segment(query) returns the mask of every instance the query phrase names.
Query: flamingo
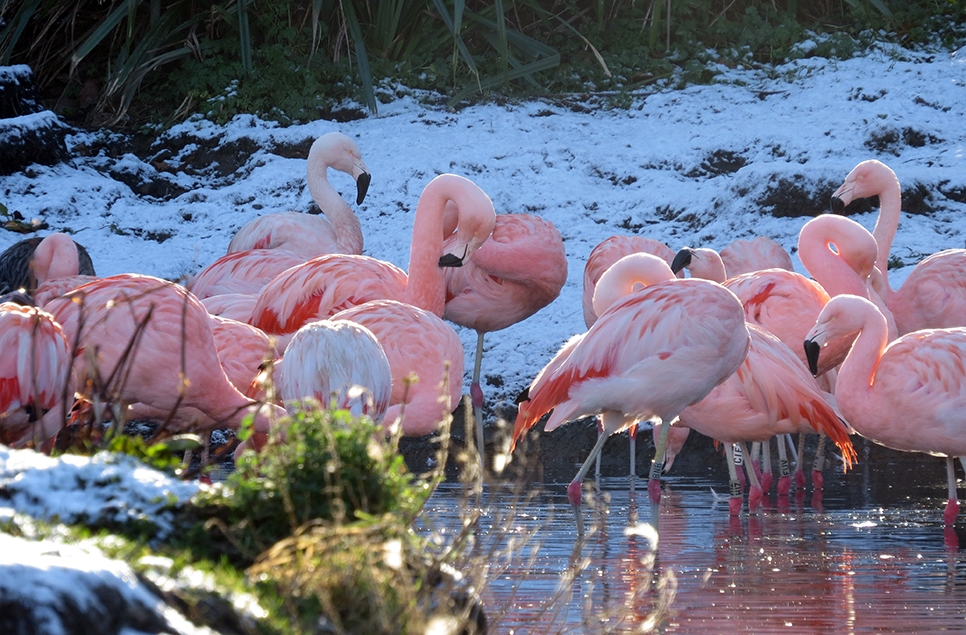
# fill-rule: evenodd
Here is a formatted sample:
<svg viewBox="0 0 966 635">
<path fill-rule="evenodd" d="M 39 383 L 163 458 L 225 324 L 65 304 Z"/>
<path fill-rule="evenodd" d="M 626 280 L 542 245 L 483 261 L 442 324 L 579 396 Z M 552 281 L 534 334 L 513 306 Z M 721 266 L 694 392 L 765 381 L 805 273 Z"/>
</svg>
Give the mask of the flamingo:
<svg viewBox="0 0 966 635">
<path fill-rule="evenodd" d="M 267 361 L 273 361 L 279 357 L 274 341 L 262 331 L 244 322 L 215 315 L 210 315 L 212 333 L 219 360 L 226 375 L 234 387 L 243 394 L 253 397 L 249 392 L 252 384 L 260 372 L 260 367 Z"/>
<path fill-rule="evenodd" d="M 729 277 L 764 269 L 777 268 L 793 271 L 793 265 L 789 253 L 775 240 L 766 236 L 760 236 L 750 239 L 737 239 L 721 250 L 720 255 Z"/>
<path fill-rule="evenodd" d="M 878 291 L 893 314 L 899 335 L 923 329 L 966 326 L 966 249 L 948 249 L 934 254 L 917 264 L 898 290 L 892 290 L 888 278 L 889 256 L 901 215 L 901 188 L 895 172 L 885 164 L 876 160 L 867 160 L 856 165 L 832 196 L 832 209 L 839 213 L 853 200 L 878 195 L 880 203 L 880 211 L 873 233 L 879 248 L 876 266 L 881 277 L 875 278 L 881 285 Z"/>
<path fill-rule="evenodd" d="M 567 261 L 565 248 L 560 233 L 552 223 L 537 216 L 528 214 L 501 214 L 496 216 L 491 236 L 462 267 L 445 269 L 446 300 L 443 318 L 478 332 L 471 386 L 471 394 L 475 417 L 478 451 L 483 452 L 482 417 L 483 395 L 480 383 L 484 339 L 485 333 L 501 330 L 528 318 L 557 298 L 567 278 Z M 458 236 L 454 234 L 444 243 L 451 254 Z"/>
<path fill-rule="evenodd" d="M 496 215 L 489 197 L 469 179 L 451 174 L 436 176 L 424 189 L 417 204 L 410 252 L 409 275 L 390 263 L 366 256 L 332 254 L 318 257 L 284 271 L 263 288 L 254 307 L 250 323 L 273 335 L 286 335 L 294 332 L 306 322 L 331 316 L 343 309 L 375 299 L 393 299 L 415 305 L 439 316 L 443 315 L 445 304 L 445 283 L 442 267 L 462 266 L 471 257 L 492 232 Z M 447 252 L 443 243 L 443 225 L 447 202 L 455 204 L 459 214 L 458 239 Z"/>
<path fill-rule="evenodd" d="M 82 274 L 91 276 L 95 275 L 93 264 L 87 250 L 64 233 L 55 233 L 43 238 L 35 237 L 23 240 L 11 246 L 0 254 L 0 295 L 22 288 L 32 293 L 38 285 L 46 280 Z"/>
<path fill-rule="evenodd" d="M 805 341 L 810 367 L 814 371 L 827 343 L 838 336 L 851 336 L 855 340 L 839 371 L 836 388 L 838 407 L 857 433 L 877 443 L 897 450 L 918 452 L 947 457 L 947 472 L 949 476 L 949 495 L 944 517 L 946 525 L 954 524 L 959 508 L 954 471 L 953 457 L 966 458 L 966 343 L 966 328 L 958 327 L 923 330 L 908 333 L 889 343 L 886 319 L 871 301 L 857 296 L 841 295 L 830 300 L 807 335 Z"/>
<path fill-rule="evenodd" d="M 461 340 L 452 326 L 430 312 L 409 304 L 387 299 L 363 303 L 335 314 L 332 320 L 346 320 L 360 325 L 371 331 L 383 348 L 391 370 L 391 396 L 382 423 L 388 433 L 393 433 L 397 424 L 404 436 L 421 436 L 434 432 L 441 421 L 455 409 L 461 397 L 465 353 Z"/>
<path fill-rule="evenodd" d="M 235 294 L 257 294 L 277 275 L 290 268 L 305 262 L 305 259 L 285 249 L 254 249 L 226 254 L 219 258 L 196 274 L 186 285 L 189 291 L 202 300 L 216 295 Z"/>
<path fill-rule="evenodd" d="M 200 300 L 211 315 L 228 318 L 241 322 L 247 323 L 251 317 L 254 306 L 257 301 L 257 295 L 240 293 L 230 293 L 211 296 Z"/>
<path fill-rule="evenodd" d="M 582 533 L 581 480 L 608 436 L 627 428 L 632 423 L 656 418 L 670 426 L 687 406 L 701 399 L 739 367 L 747 352 L 750 338 L 740 303 L 734 294 L 716 283 L 697 279 L 663 281 L 631 293 L 613 303 L 585 334 L 573 337 L 536 377 L 521 400 L 513 435 L 513 445 L 549 410 L 554 410 L 544 428 L 549 431 L 577 417 L 600 413 L 604 431 L 568 488 L 568 496 L 577 516 L 578 532 Z M 660 499 L 660 477 L 668 427 L 664 425 L 658 442 L 648 487 L 653 503 Z M 598 294 L 624 295 L 620 289 L 610 290 L 610 280 L 598 280 Z"/>
<path fill-rule="evenodd" d="M 307 406 L 307 399 L 322 407 L 327 407 L 331 404 L 350 411 L 355 417 L 368 416 L 376 423 L 381 423 L 390 402 L 392 380 L 389 359 L 373 332 L 360 324 L 345 320 L 317 320 L 303 325 L 288 344 L 283 357 L 274 363 L 273 378 L 277 395 L 290 413 Z"/>
<path fill-rule="evenodd" d="M 767 330 L 749 323 L 748 328 L 751 338 L 747 355 L 736 372 L 713 389 L 704 399 L 685 408 L 679 419 L 682 424 L 724 443 L 728 452 L 737 443 L 743 455 L 748 455 L 743 444 L 748 441 L 765 442 L 774 436 L 798 432 L 818 432 L 826 434 L 839 446 L 848 465 L 856 456 L 848 437 L 848 429 L 840 420 L 816 381 L 792 350 Z M 733 456 L 729 455 L 728 465 L 732 480 L 730 514 L 737 515 L 742 507 L 741 486 L 737 477 Z M 748 475 L 752 483 L 748 504 L 749 512 L 754 512 L 760 503 L 762 492 L 754 472 L 749 466 Z M 779 494 L 787 494 L 791 482 L 784 464 L 782 478 L 779 482 Z"/>
<path fill-rule="evenodd" d="M 328 181 L 326 172 L 329 167 L 349 174 L 357 183 L 357 206 L 364 200 L 371 178 L 357 145 L 350 137 L 338 132 L 330 132 L 318 138 L 310 148 L 307 164 L 307 184 L 312 197 L 325 216 L 292 212 L 270 214 L 254 219 L 238 230 L 228 246 L 228 253 L 259 249 L 285 249 L 298 255 L 304 260 L 329 253 L 361 254 L 363 250 L 363 236 L 359 220 L 344 200 Z"/>
<path fill-rule="evenodd" d="M 89 398 L 92 390 L 106 390 L 108 399 L 126 404 L 141 403 L 147 408 L 174 414 L 174 427 L 184 426 L 200 412 L 206 419 L 198 425 L 210 430 L 220 426 L 238 428 L 246 416 L 254 415 L 254 429 L 268 433 L 271 423 L 286 415 L 278 406 L 259 404 L 240 393 L 230 382 L 221 365 L 212 332 L 211 317 L 198 300 L 181 286 L 155 277 L 122 273 L 90 282 L 52 301 L 45 307 L 62 326 L 69 342 L 76 348 L 73 371 L 79 391 Z"/>
<path fill-rule="evenodd" d="M 0 443 L 21 447 L 33 439 L 39 445 L 55 434 L 65 423 L 67 412 L 63 398 L 70 393 L 67 384 L 71 357 L 68 341 L 62 328 L 49 313 L 35 307 L 5 301 L 0 303 L 0 364 Z"/>
</svg>

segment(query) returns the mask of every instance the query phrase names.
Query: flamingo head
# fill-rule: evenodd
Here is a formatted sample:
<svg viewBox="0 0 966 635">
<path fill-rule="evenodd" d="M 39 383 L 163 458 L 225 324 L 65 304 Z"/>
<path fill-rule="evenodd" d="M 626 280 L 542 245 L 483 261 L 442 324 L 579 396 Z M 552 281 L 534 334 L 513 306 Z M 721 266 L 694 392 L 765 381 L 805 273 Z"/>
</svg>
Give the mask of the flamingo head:
<svg viewBox="0 0 966 635">
<path fill-rule="evenodd" d="M 899 182 L 894 171 L 882 162 L 873 159 L 864 161 L 855 166 L 838 189 L 832 194 L 831 205 L 832 213 L 843 214 L 846 207 L 854 200 L 878 195 L 890 187 L 894 187 Z"/>
</svg>

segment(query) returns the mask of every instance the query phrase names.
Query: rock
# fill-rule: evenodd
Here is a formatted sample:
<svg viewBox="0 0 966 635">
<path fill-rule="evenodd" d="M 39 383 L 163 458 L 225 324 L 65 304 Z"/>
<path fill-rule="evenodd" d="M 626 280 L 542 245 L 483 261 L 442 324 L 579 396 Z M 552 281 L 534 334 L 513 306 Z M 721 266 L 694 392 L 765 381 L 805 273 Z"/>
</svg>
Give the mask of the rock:
<svg viewBox="0 0 966 635">
<path fill-rule="evenodd" d="M 70 156 L 65 141 L 70 128 L 51 111 L 43 110 L 37 102 L 32 72 L 26 65 L 0 67 L 0 176 L 16 173 L 33 164 L 53 165 L 68 160 Z"/>
</svg>

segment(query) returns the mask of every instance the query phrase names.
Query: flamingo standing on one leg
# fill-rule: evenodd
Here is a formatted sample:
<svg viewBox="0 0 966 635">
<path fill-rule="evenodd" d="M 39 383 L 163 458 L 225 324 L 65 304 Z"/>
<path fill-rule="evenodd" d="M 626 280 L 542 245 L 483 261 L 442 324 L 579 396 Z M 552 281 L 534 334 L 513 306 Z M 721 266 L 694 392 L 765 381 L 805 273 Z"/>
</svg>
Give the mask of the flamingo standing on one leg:
<svg viewBox="0 0 966 635">
<path fill-rule="evenodd" d="M 46 308 L 63 327 L 69 343 L 77 349 L 72 368 L 79 392 L 104 389 L 109 400 L 127 404 L 140 403 L 150 408 L 174 414 L 173 422 L 194 420 L 199 412 L 207 418 L 200 426 L 210 429 L 220 426 L 238 428 L 246 416 L 253 414 L 255 431 L 268 432 L 271 423 L 286 415 L 283 409 L 272 405 L 261 405 L 241 394 L 230 382 L 221 365 L 212 333 L 211 318 L 201 303 L 181 286 L 150 276 L 123 274 L 90 282 L 49 303 Z M 183 408 L 187 417 L 179 420 L 177 415 Z"/>
<path fill-rule="evenodd" d="M 562 237 L 553 224 L 537 216 L 528 214 L 501 214 L 496 216 L 491 236 L 462 267 L 446 269 L 446 301 L 443 318 L 478 332 L 471 386 L 471 396 L 474 409 L 478 451 L 483 454 L 483 424 L 482 417 L 483 395 L 480 382 L 484 337 L 486 333 L 501 330 L 528 318 L 558 297 L 567 277 L 567 259 Z M 447 252 L 453 253 L 456 235 L 446 241 Z"/>
<path fill-rule="evenodd" d="M 868 160 L 857 164 L 832 196 L 832 209 L 840 213 L 853 200 L 878 195 L 880 203 L 880 211 L 873 233 L 879 248 L 876 266 L 882 278 L 875 279 L 882 284 L 877 290 L 893 314 L 899 335 L 922 329 L 966 326 L 966 249 L 948 249 L 932 255 L 916 265 L 898 290 L 892 290 L 888 278 L 888 263 L 892 244 L 897 231 L 901 213 L 901 188 L 894 171 L 878 160 Z"/>
<path fill-rule="evenodd" d="M 580 482 L 608 436 L 627 428 L 631 423 L 656 418 L 670 426 L 688 405 L 701 399 L 739 367 L 747 352 L 750 338 L 738 298 L 718 284 L 700 279 L 664 281 L 627 295 L 610 306 L 584 335 L 573 338 L 533 381 L 520 405 L 514 431 L 514 444 L 545 412 L 554 409 L 545 427 L 548 431 L 580 416 L 600 413 L 604 431 L 568 489 L 568 496 L 577 513 L 578 531 L 582 531 Z M 648 487 L 653 502 L 659 501 L 662 461 L 668 426 L 662 426 Z M 607 290 L 607 280 L 598 281 L 598 294 Z"/>
<path fill-rule="evenodd" d="M 342 310 L 374 299 L 393 299 L 409 303 L 442 317 L 445 305 L 445 283 L 443 267 L 462 266 L 491 234 L 495 220 L 495 213 L 489 197 L 469 179 L 451 174 L 444 174 L 433 179 L 423 190 L 416 211 L 410 252 L 409 275 L 390 263 L 365 256 L 333 254 L 318 257 L 283 272 L 263 288 L 255 305 L 250 322 L 269 334 L 282 336 L 293 333 L 306 322 L 329 317 Z M 459 210 L 458 240 L 447 249 L 444 245 L 443 226 L 447 205 Z"/>
<path fill-rule="evenodd" d="M 16 446 L 24 445 L 33 439 L 38 447 L 61 428 L 66 420 L 67 412 L 63 397 L 73 393 L 67 385 L 71 354 L 66 337 L 61 327 L 48 312 L 37 308 L 4 301 L 0 303 L 0 362 L 0 443 Z"/>
<path fill-rule="evenodd" d="M 307 163 L 307 184 L 312 197 L 322 211 L 324 216 L 294 212 L 270 214 L 254 219 L 238 230 L 228 246 L 228 253 L 259 249 L 285 249 L 298 255 L 303 261 L 328 253 L 362 254 L 363 248 L 363 236 L 360 222 L 349 206 L 328 181 L 327 168 L 332 168 L 350 175 L 357 183 L 357 205 L 363 203 L 371 178 L 357 145 L 350 137 L 338 132 L 330 132 L 318 138 L 311 147 Z"/>
<path fill-rule="evenodd" d="M 838 336 L 849 335 L 854 338 L 854 343 L 839 371 L 836 392 L 839 409 L 857 433 L 875 442 L 897 450 L 921 452 L 947 457 L 947 466 L 951 474 L 953 456 L 966 457 L 966 344 L 966 328 L 929 329 L 908 333 L 889 343 L 886 319 L 872 302 L 858 296 L 842 295 L 831 299 L 806 337 L 805 346 L 813 373 L 827 342 Z M 948 502 L 944 515 L 946 525 L 954 524 L 958 511 L 955 479 L 951 477 Z"/>
<path fill-rule="evenodd" d="M 39 284 L 50 279 L 81 275 L 96 276 L 91 259 L 86 249 L 63 233 L 55 233 L 43 238 L 33 237 L 16 243 L 0 253 L 0 294 L 5 294 L 22 287 L 32 294 Z"/>
</svg>

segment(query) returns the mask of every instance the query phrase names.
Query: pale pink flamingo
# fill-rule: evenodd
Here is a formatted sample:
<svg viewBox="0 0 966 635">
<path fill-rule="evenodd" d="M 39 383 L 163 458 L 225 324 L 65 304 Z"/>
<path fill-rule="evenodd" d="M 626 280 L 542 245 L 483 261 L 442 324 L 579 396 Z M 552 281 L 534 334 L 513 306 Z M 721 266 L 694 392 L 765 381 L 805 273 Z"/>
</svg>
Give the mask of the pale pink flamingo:
<svg viewBox="0 0 966 635">
<path fill-rule="evenodd" d="M 95 276 L 79 274 L 79 275 L 52 278 L 40 283 L 32 294 L 33 299 L 37 305 L 43 307 L 52 300 L 84 284 L 99 279 Z"/>
<path fill-rule="evenodd" d="M 33 237 L 18 242 L 0 253 L 0 295 L 22 288 L 32 294 L 38 285 L 46 280 L 82 274 L 91 276 L 95 275 L 91 259 L 87 251 L 64 233 L 55 233 L 43 238 Z"/>
<path fill-rule="evenodd" d="M 451 325 L 432 313 L 412 305 L 392 300 L 377 300 L 364 303 L 335 314 L 332 320 L 347 320 L 361 325 L 371 331 L 384 349 L 391 371 L 391 397 L 383 421 L 384 428 L 391 433 L 397 425 L 404 436 L 420 436 L 434 432 L 442 421 L 456 408 L 461 397 L 465 352 L 460 339 Z"/>
<path fill-rule="evenodd" d="M 678 420 L 684 425 L 724 443 L 729 455 L 728 467 L 732 478 L 730 508 L 731 514 L 739 514 L 742 505 L 741 488 L 730 449 L 736 444 L 747 457 L 744 442 L 765 442 L 774 436 L 798 432 L 825 433 L 841 448 L 848 466 L 855 457 L 847 427 L 840 421 L 835 411 L 826 401 L 826 396 L 797 356 L 783 342 L 761 327 L 748 324 L 751 338 L 747 356 L 734 374 L 713 389 L 704 399 L 685 408 Z M 749 511 L 753 513 L 761 502 L 762 492 L 753 469 L 746 464 L 751 487 L 748 504 Z M 787 494 L 791 482 L 785 465 L 779 483 L 779 494 Z"/>
<path fill-rule="evenodd" d="M 670 264 L 676 253 L 663 242 L 649 237 L 616 235 L 605 239 L 596 245 L 588 257 L 584 270 L 583 281 L 582 304 L 585 325 L 589 329 L 597 319 L 597 313 L 594 308 L 593 298 L 597 283 L 602 275 L 621 258 L 634 253 L 645 253 L 655 255 Z M 636 447 L 637 423 L 628 428 L 630 451 L 630 472 L 633 477 L 636 473 Z M 680 433 L 671 433 L 669 449 L 679 448 L 678 441 L 683 438 Z M 598 432 L 603 433 L 598 420 Z M 599 477 L 599 460 L 596 471 Z M 684 277 L 682 272 L 678 277 Z"/>
<path fill-rule="evenodd" d="M 719 252 L 729 277 L 764 269 L 777 268 L 793 271 L 793 264 L 789 253 L 775 240 L 766 236 L 760 236 L 750 239 L 737 239 Z"/>
<path fill-rule="evenodd" d="M 898 290 L 893 290 L 889 284 L 888 273 L 889 256 L 901 215 L 901 187 L 893 169 L 876 160 L 868 160 L 857 164 L 832 196 L 832 209 L 840 212 L 853 200 L 878 195 L 880 204 L 879 215 L 873 233 L 879 248 L 876 267 L 881 275 L 881 288 L 877 289 L 894 316 L 899 335 L 922 329 L 966 326 L 966 249 L 948 249 L 934 254 L 917 264 Z"/>
<path fill-rule="evenodd" d="M 286 249 L 306 260 L 329 253 L 361 254 L 363 250 L 363 236 L 360 222 L 349 206 L 328 181 L 327 168 L 332 168 L 350 175 L 357 183 L 357 205 L 363 202 L 371 178 L 356 142 L 340 132 L 330 132 L 318 138 L 311 147 L 307 163 L 307 184 L 312 197 L 322 211 L 323 215 L 288 212 L 265 215 L 251 221 L 239 229 L 229 244 L 228 253 L 258 249 Z"/>
<path fill-rule="evenodd" d="M 578 531 L 582 531 L 581 480 L 609 435 L 623 430 L 633 423 L 655 418 L 671 426 L 686 406 L 701 399 L 739 367 L 747 352 L 750 339 L 740 304 L 734 294 L 715 283 L 696 279 L 663 281 L 625 296 L 609 307 L 584 335 L 573 338 L 536 377 L 521 402 L 514 430 L 514 444 L 549 410 L 554 410 L 545 427 L 549 432 L 565 422 L 586 415 L 601 413 L 604 431 L 567 490 L 577 515 Z M 653 502 L 660 498 L 660 479 L 668 426 L 662 426 L 648 486 Z"/>
<path fill-rule="evenodd" d="M 483 452 L 482 416 L 483 395 L 480 383 L 484 339 L 485 333 L 501 330 L 528 318 L 557 298 L 567 278 L 567 261 L 565 248 L 559 231 L 549 221 L 531 214 L 501 214 L 496 216 L 491 236 L 462 267 L 445 269 L 446 301 L 443 318 L 478 332 L 471 386 L 471 394 L 475 417 L 478 451 Z M 444 243 L 447 250 L 452 254 L 458 237 L 456 233 Z"/>
<path fill-rule="evenodd" d="M 342 310 L 374 299 L 393 299 L 415 305 L 441 317 L 445 306 L 445 284 L 443 268 L 463 265 L 491 234 L 496 215 L 489 197 L 469 179 L 451 174 L 436 176 L 423 190 L 416 208 L 410 252 L 409 275 L 390 263 L 365 256 L 333 254 L 318 257 L 283 272 L 262 289 L 249 322 L 274 336 L 293 333 L 306 322 L 329 317 Z M 459 212 L 458 240 L 447 249 L 443 245 L 443 221 L 448 202 L 455 205 Z"/>
<path fill-rule="evenodd" d="M 839 336 L 852 336 L 854 343 L 838 374 L 836 393 L 839 409 L 857 433 L 877 443 L 897 450 L 921 452 L 946 457 L 949 477 L 949 496 L 944 518 L 947 525 L 953 524 L 959 511 L 953 468 L 953 457 L 966 458 L 966 328 L 929 329 L 908 333 L 889 343 L 886 319 L 872 302 L 858 296 L 842 295 L 831 299 L 804 340 L 812 370 L 823 354 L 827 342 Z"/>
<path fill-rule="evenodd" d="M 255 249 L 227 254 L 219 258 L 196 274 L 186 285 L 189 291 L 202 300 L 212 296 L 230 294 L 256 294 L 276 276 L 287 269 L 303 263 L 307 260 L 285 249 Z"/>
<path fill-rule="evenodd" d="M 361 324 L 342 319 L 338 320 L 319 320 L 307 323 L 298 330 L 286 348 L 282 359 L 275 362 L 272 375 L 277 397 L 291 413 L 298 409 L 335 407 L 348 410 L 356 417 L 366 416 L 376 423 L 381 423 L 390 404 L 392 376 L 386 353 L 374 334 Z"/>
<path fill-rule="evenodd" d="M 179 285 L 149 276 L 122 274 L 90 282 L 49 303 L 46 308 L 63 327 L 70 345 L 76 347 L 72 369 L 79 391 L 89 398 L 91 390 L 103 390 L 105 399 L 126 404 L 140 403 L 148 408 L 174 414 L 172 427 L 178 427 L 178 423 L 195 419 L 198 412 L 207 419 L 201 425 L 209 430 L 219 426 L 238 428 L 246 416 L 254 415 L 254 430 L 268 433 L 271 423 L 286 415 L 283 409 L 272 405 L 261 405 L 241 394 L 230 382 L 221 365 L 212 332 L 212 318 L 196 298 Z"/>
<path fill-rule="evenodd" d="M 0 443 L 15 446 L 21 446 L 33 441 L 38 448 L 64 425 L 70 404 L 64 404 L 64 397 L 73 393 L 67 386 L 71 355 L 67 339 L 61 327 L 49 313 L 38 308 L 7 302 L 0 302 L 0 370 Z"/>
</svg>

